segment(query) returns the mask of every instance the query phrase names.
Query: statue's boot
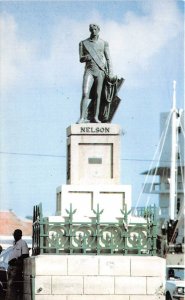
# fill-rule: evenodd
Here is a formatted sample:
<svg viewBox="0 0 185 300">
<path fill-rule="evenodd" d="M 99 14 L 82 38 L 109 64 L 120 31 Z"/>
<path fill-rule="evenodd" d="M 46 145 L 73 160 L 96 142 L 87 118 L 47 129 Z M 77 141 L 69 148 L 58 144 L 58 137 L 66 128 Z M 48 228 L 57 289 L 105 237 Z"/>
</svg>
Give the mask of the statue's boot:
<svg viewBox="0 0 185 300">
<path fill-rule="evenodd" d="M 90 123 L 90 120 L 82 118 L 81 117 L 77 123 L 78 124 L 86 123 Z"/>
<path fill-rule="evenodd" d="M 101 121 L 97 118 L 99 117 L 94 117 L 94 123 L 101 123 Z"/>
<path fill-rule="evenodd" d="M 86 99 L 88 100 L 83 101 L 82 106 L 82 110 L 81 117 L 77 123 L 79 124 L 84 123 L 88 123 L 91 121 L 87 119 L 87 110 L 89 105 L 91 101 L 91 99 Z"/>
</svg>

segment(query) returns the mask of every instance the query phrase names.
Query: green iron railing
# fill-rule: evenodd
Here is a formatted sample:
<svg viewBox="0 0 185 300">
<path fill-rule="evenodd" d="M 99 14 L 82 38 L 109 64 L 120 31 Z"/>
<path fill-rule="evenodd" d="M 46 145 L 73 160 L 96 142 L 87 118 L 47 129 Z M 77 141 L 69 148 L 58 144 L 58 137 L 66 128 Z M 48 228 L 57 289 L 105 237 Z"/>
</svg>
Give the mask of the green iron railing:
<svg viewBox="0 0 185 300">
<path fill-rule="evenodd" d="M 64 222 L 49 222 L 48 218 L 44 218 L 42 214 L 42 204 L 34 207 L 33 220 L 33 242 L 32 251 L 33 255 L 44 254 L 99 254 L 117 254 L 128 255 L 132 254 L 137 255 L 156 255 L 157 251 L 156 247 L 157 237 L 156 207 L 151 207 L 144 209 L 138 210 L 142 222 L 138 223 L 128 223 L 128 216 L 132 211 L 127 212 L 126 207 L 121 212 L 123 217 L 119 218 L 118 222 L 101 222 L 101 216 L 104 211 L 99 209 L 99 205 L 97 205 L 97 211 L 93 210 L 95 217 L 89 222 L 73 222 L 73 216 L 76 212 L 70 204 L 70 210 L 66 210 L 68 217 L 66 217 Z"/>
</svg>

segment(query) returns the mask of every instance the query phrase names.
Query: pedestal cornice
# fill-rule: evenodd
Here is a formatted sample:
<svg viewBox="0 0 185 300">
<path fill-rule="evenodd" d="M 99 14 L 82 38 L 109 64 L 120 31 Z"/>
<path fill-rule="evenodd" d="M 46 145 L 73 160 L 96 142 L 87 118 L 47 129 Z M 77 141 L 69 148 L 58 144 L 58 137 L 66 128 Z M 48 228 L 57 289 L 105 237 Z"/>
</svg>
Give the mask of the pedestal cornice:
<svg viewBox="0 0 185 300">
<path fill-rule="evenodd" d="M 67 136 L 74 135 L 120 135 L 121 131 L 121 127 L 120 126 L 116 124 L 102 123 L 96 124 L 98 123 L 89 123 L 85 124 L 74 124 L 70 125 L 67 129 Z"/>
</svg>

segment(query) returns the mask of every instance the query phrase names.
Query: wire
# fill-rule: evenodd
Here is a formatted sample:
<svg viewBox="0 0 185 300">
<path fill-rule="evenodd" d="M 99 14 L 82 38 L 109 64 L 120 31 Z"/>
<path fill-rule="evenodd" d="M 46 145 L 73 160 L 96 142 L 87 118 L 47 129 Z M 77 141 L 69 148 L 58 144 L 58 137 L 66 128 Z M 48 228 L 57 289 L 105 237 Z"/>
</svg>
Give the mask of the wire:
<svg viewBox="0 0 185 300">
<path fill-rule="evenodd" d="M 151 193 L 156 176 L 157 170 L 157 169 L 159 165 L 160 160 L 163 150 L 164 145 L 165 143 L 168 130 L 169 126 L 173 111 L 172 110 L 168 117 L 166 122 L 167 124 L 164 131 L 163 130 L 164 135 L 162 141 L 162 145 L 160 146 L 160 150 L 157 166 L 155 168 L 155 172 L 153 177 L 152 184 L 151 183 L 149 194 L 150 192 Z M 147 207 L 149 203 L 150 199 L 150 194 L 149 195 L 147 198 L 147 201 L 145 207 Z"/>
<path fill-rule="evenodd" d="M 155 160 L 155 156 L 156 157 L 160 147 L 161 143 L 166 135 L 166 132 L 168 128 L 172 113 L 173 112 L 170 112 L 166 120 L 165 125 L 167 124 L 168 125 L 163 128 L 165 128 L 162 133 L 160 139 L 159 144 L 158 142 L 157 148 L 154 155 L 154 158 Z M 145 186 L 149 176 L 149 172 L 148 172 L 145 178 L 145 180 L 143 186 L 141 190 L 138 198 L 136 204 L 134 212 L 134 215 L 137 211 L 137 208 L 139 204 L 141 197 L 144 191 Z M 151 169 L 154 162 L 155 161 L 153 160 L 152 159 L 150 166 L 149 165 L 149 170 Z"/>
<path fill-rule="evenodd" d="M 21 156 L 26 156 L 45 157 L 62 158 L 66 158 L 66 155 L 59 155 L 47 154 L 31 153 L 26 153 L 10 152 L 0 151 L 0 154 L 10 155 Z M 119 160 L 124 161 L 133 161 L 150 162 L 155 162 L 155 161 L 157 162 L 158 160 L 141 159 L 138 158 L 122 158 Z M 165 163 L 169 163 L 172 161 L 167 161 L 168 160 L 164 161 L 160 161 Z"/>
<path fill-rule="evenodd" d="M 0 154 L 12 155 L 23 156 L 31 156 L 46 157 L 57 157 L 66 158 L 66 156 L 64 155 L 59 155 L 45 154 L 41 154 L 35 153 L 37 154 L 31 153 L 25 153 L 9 152 L 4 152 L 0 151 Z"/>
</svg>

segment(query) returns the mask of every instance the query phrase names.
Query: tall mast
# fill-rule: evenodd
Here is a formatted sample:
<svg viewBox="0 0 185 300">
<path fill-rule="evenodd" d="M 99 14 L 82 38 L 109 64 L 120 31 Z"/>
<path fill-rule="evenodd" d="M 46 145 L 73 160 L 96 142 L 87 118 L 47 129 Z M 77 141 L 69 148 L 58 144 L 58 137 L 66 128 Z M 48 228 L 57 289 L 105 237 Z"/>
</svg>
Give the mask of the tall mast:
<svg viewBox="0 0 185 300">
<path fill-rule="evenodd" d="M 177 116 L 176 101 L 176 81 L 173 81 L 173 97 L 172 116 L 172 137 L 171 144 L 171 163 L 170 182 L 170 196 L 169 211 L 170 219 L 173 220 L 175 219 L 175 215 L 176 215 L 175 211 L 176 197 L 176 168 L 177 142 L 177 124 L 176 120 Z"/>
</svg>

